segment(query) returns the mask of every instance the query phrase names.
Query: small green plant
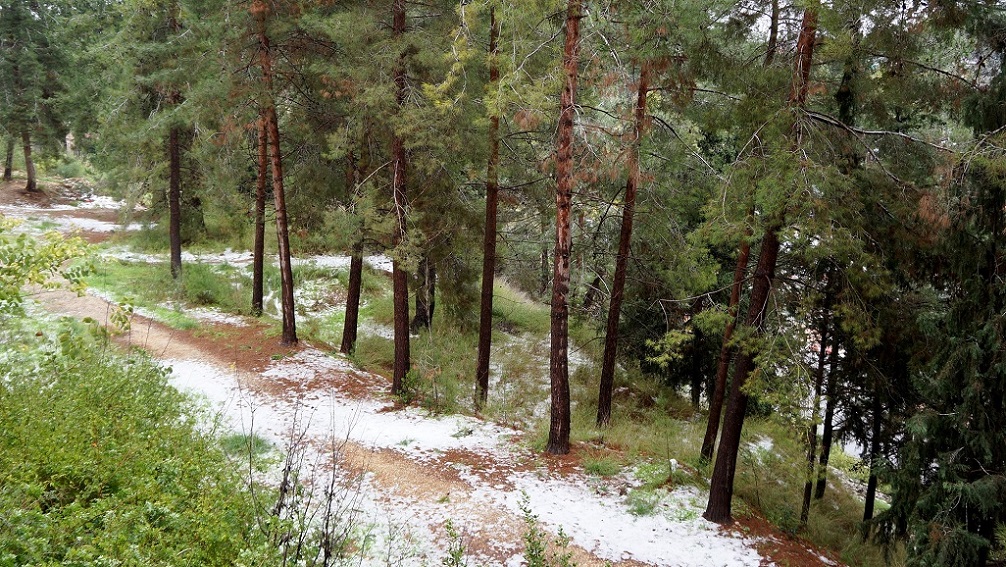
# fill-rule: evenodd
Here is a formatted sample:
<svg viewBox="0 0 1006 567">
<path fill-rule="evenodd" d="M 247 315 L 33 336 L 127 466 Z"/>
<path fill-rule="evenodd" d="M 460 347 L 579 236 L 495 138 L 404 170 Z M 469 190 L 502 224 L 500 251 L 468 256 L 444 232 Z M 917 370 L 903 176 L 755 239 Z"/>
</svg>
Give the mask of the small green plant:
<svg viewBox="0 0 1006 567">
<path fill-rule="evenodd" d="M 603 477 L 609 477 L 618 474 L 622 468 L 621 464 L 611 457 L 605 456 L 598 458 L 586 458 L 584 461 L 584 471 L 591 475 Z"/>
<path fill-rule="evenodd" d="M 272 449 L 272 445 L 268 441 L 257 435 L 251 434 L 230 434 L 220 438 L 220 444 L 225 453 L 231 456 L 246 456 L 250 455 L 254 456 L 263 454 L 268 452 Z"/>
<path fill-rule="evenodd" d="M 525 532 L 523 538 L 525 546 L 524 555 L 524 562 L 527 567 L 575 567 L 576 563 L 572 559 L 572 553 L 568 548 L 571 540 L 560 527 L 555 539 L 550 538 L 547 532 L 541 527 L 538 516 L 531 511 L 529 499 L 526 493 L 522 493 L 519 505 L 525 525 Z M 555 551 L 550 551 L 550 547 Z"/>
<path fill-rule="evenodd" d="M 417 370 L 413 369 L 407 372 L 403 380 L 401 389 L 397 396 L 397 400 L 403 405 L 409 405 L 419 397 L 421 393 L 421 384 L 422 378 Z"/>
<path fill-rule="evenodd" d="M 465 557 L 467 548 L 460 533 L 449 518 L 444 525 L 448 540 L 448 544 L 447 555 L 442 559 L 441 564 L 444 567 L 466 567 L 468 563 Z"/>
<path fill-rule="evenodd" d="M 626 497 L 626 503 L 631 514 L 638 516 L 649 516 L 655 513 L 660 500 L 660 496 L 656 491 L 638 488 L 629 491 Z"/>
</svg>

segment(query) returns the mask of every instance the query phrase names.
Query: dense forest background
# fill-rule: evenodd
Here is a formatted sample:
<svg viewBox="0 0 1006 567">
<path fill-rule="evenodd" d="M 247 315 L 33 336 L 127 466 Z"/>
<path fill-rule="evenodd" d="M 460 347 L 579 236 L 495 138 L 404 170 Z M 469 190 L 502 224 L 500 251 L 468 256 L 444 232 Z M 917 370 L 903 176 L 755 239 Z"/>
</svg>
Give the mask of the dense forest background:
<svg viewBox="0 0 1006 567">
<path fill-rule="evenodd" d="M 869 471 L 862 532 L 880 543 L 904 542 L 912 565 L 984 565 L 1006 545 L 1006 258 L 1006 8 L 994 1 L 805 2 L 656 0 L 624 2 L 470 0 L 462 2 L 139 0 L 78 2 L 2 0 L 0 4 L 0 127 L 9 181 L 15 152 L 25 169 L 27 191 L 37 191 L 35 161 L 71 175 L 87 166 L 111 193 L 144 206 L 152 237 L 169 246 L 171 276 L 183 278 L 182 248 L 212 239 L 254 249 L 257 263 L 249 313 L 263 311 L 263 256 L 278 250 L 283 344 L 298 342 L 292 256 L 325 251 L 352 255 L 341 350 L 355 350 L 364 255 L 385 254 L 393 260 L 393 393 L 401 394 L 415 378 L 409 338 L 434 326 L 477 336 L 465 389 L 478 411 L 488 398 L 495 278 L 549 305 L 551 414 L 546 452 L 570 451 L 569 349 L 580 339 L 604 346 L 595 378 L 597 427 L 608 427 L 619 380 L 630 370 L 685 392 L 709 423 L 697 462 L 709 464 L 710 490 L 706 519 L 728 523 L 744 417 L 772 415 L 803 433 L 807 482 L 797 527 L 806 525 L 813 501 L 825 495 L 830 454 L 838 442 L 860 449 Z M 879 485 L 891 494 L 891 507 L 873 512 Z"/>
</svg>

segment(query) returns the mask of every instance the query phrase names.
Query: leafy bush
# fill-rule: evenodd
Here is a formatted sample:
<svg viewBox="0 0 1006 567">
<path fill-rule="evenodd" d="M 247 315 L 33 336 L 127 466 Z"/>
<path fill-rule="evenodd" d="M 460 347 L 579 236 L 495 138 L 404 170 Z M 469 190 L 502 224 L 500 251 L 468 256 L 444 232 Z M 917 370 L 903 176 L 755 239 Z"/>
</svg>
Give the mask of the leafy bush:
<svg viewBox="0 0 1006 567">
<path fill-rule="evenodd" d="M 15 235 L 12 231 L 17 223 L 0 217 L 0 314 L 16 314 L 21 312 L 22 288 L 26 285 L 36 285 L 48 289 L 60 288 L 59 276 L 68 281 L 71 289 L 80 292 L 83 288 L 82 278 L 91 270 L 90 262 L 79 262 L 69 268 L 62 268 L 67 261 L 85 256 L 87 252 L 86 244 L 79 238 L 67 239 L 55 232 L 46 233 L 41 239 L 23 233 Z"/>
<path fill-rule="evenodd" d="M 192 565 L 231 565 L 238 561 L 257 564 L 272 553 L 253 529 L 255 509 L 247 495 L 243 480 L 214 439 L 199 431 L 189 402 L 166 382 L 166 371 L 142 356 L 118 357 L 94 346 L 67 323 L 55 331 L 56 341 L 14 328 L 8 320 L 4 339 L 23 345 L 0 358 L 0 478 L 0 509 L 5 513 L 0 525 L 0 564 L 147 565 L 177 563 L 179 556 Z"/>
</svg>

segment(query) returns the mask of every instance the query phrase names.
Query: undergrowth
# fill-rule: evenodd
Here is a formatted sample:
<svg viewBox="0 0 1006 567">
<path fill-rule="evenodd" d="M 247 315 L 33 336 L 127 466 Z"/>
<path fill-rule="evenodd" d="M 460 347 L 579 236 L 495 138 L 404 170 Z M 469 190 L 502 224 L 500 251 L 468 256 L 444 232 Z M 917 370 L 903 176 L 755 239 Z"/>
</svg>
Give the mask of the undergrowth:
<svg viewBox="0 0 1006 567">
<path fill-rule="evenodd" d="M 596 330 L 583 322 L 571 321 L 571 369 L 573 442 L 601 449 L 583 462 L 589 474 L 612 477 L 629 468 L 647 479 L 627 496 L 626 504 L 635 514 L 653 513 L 665 489 L 682 484 L 706 488 L 712 466 L 697 459 L 706 421 L 683 396 L 632 366 L 617 369 L 611 425 L 596 427 L 596 373 L 601 347 Z M 796 534 L 821 547 L 835 551 L 852 565 L 885 565 L 882 550 L 871 544 L 863 544 L 859 533 L 862 500 L 842 483 L 831 481 L 824 499 L 814 502 L 807 528 L 799 530 L 799 513 L 805 470 L 804 441 L 787 426 L 768 420 L 748 420 L 739 460 L 735 488 L 737 515 L 758 512 L 784 532 Z M 525 429 L 533 449 L 542 450 L 547 436 L 548 392 L 548 309 L 498 280 L 494 305 L 494 348 L 490 398 L 481 415 L 496 422 Z M 475 335 L 441 317 L 411 340 L 413 369 L 408 375 L 401 402 L 421 405 L 435 413 L 472 413 Z M 166 271 L 119 262 L 104 271 L 108 287 L 151 290 L 145 301 L 156 303 L 179 298 L 191 305 L 207 305 L 235 313 L 246 313 L 243 303 L 249 295 L 247 271 L 187 264 L 182 284 L 173 285 Z M 364 304 L 361 310 L 361 333 L 352 359 L 364 369 L 390 375 L 393 362 L 393 341 L 381 335 L 393 323 L 391 295 L 386 276 L 367 270 L 364 281 Z M 334 345 L 341 338 L 343 310 L 307 309 L 311 316 L 301 319 L 302 335 Z M 305 287 L 322 286 L 334 295 L 345 289 L 345 272 L 300 265 L 294 279 Z M 835 464 L 855 477 L 863 472 L 836 452 Z M 267 270 L 267 289 L 278 289 L 278 271 Z M 768 450 L 762 440 L 772 440 Z"/>
<path fill-rule="evenodd" d="M 97 347 L 81 324 L 66 322 L 55 328 L 40 328 L 37 321 L 23 322 L 16 328 L 9 320 L 2 331 L 6 344 L 19 345 L 0 358 L 0 477 L 0 508 L 5 514 L 0 526 L 0 565 L 49 565 L 174 564 L 182 555 L 190 565 L 232 565 L 239 561 L 272 562 L 273 554 L 253 527 L 255 511 L 239 475 L 214 438 L 198 426 L 192 404 L 166 383 L 166 372 L 142 355 L 119 356 Z"/>
</svg>

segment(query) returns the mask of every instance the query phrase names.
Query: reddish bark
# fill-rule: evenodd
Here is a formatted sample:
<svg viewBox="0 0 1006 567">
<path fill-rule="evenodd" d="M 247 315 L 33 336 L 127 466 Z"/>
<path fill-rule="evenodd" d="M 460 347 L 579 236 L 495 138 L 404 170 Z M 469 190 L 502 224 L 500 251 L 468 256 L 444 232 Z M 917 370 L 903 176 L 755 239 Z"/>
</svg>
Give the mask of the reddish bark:
<svg viewBox="0 0 1006 567">
<path fill-rule="evenodd" d="M 486 206 L 483 251 L 483 262 L 480 305 L 480 318 L 476 373 L 476 387 L 475 404 L 480 410 L 487 400 L 489 387 L 489 368 L 491 343 L 493 295 L 493 288 L 496 260 L 496 248 L 498 212 L 499 117 L 498 113 L 492 112 L 490 116 L 489 138 L 489 156 L 487 162 L 486 189 Z M 498 52 L 499 23 L 496 18 L 495 7 L 490 7 L 490 28 L 489 67 L 491 88 L 495 88 L 499 80 L 499 68 L 496 59 Z"/>
<path fill-rule="evenodd" d="M 619 329 L 618 324 L 623 300 L 629 254 L 630 254 L 636 197 L 640 180 L 639 153 L 646 115 L 646 108 L 650 67 L 645 63 L 641 69 L 638 83 L 633 123 L 633 137 L 628 154 L 628 176 L 625 188 L 625 202 L 623 207 L 618 249 L 609 306 L 601 371 L 596 422 L 598 426 L 605 426 L 610 422 L 612 395 Z"/>
<path fill-rule="evenodd" d="M 730 343 L 736 325 L 740 295 L 747 270 L 750 252 L 750 244 L 747 238 L 750 234 L 742 240 L 735 269 L 728 309 L 730 318 L 724 331 L 723 342 L 717 364 L 717 371 L 712 396 L 710 400 L 706 429 L 700 453 L 700 458 L 707 462 L 712 459 L 715 443 L 718 433 L 725 395 L 729 366 L 734 350 Z"/>
<path fill-rule="evenodd" d="M 411 365 L 410 357 L 408 303 L 408 275 L 397 259 L 393 263 L 394 355 L 392 393 L 397 395 L 403 392 L 406 377 Z M 397 225 L 393 243 L 397 247 L 406 240 L 406 212 L 407 208 L 406 177 L 407 157 L 403 141 L 396 133 L 392 140 L 393 178 L 393 196 Z M 403 51 L 394 72 L 397 104 L 400 110 L 404 102 L 406 82 L 405 71 L 405 55 Z M 404 34 L 406 27 L 406 0 L 393 0 L 393 33 L 397 38 Z"/>
<path fill-rule="evenodd" d="M 551 414 L 549 435 L 546 451 L 551 454 L 567 454 L 569 450 L 570 422 L 570 398 L 568 368 L 568 301 L 572 239 L 570 218 L 573 180 L 572 172 L 573 160 L 572 145 L 579 44 L 579 27 L 582 10 L 581 0 L 569 0 L 567 10 L 563 65 L 566 79 L 560 100 L 560 113 L 558 127 L 557 161 L 556 223 L 551 314 L 550 382 L 551 386 Z"/>
<path fill-rule="evenodd" d="M 269 168 L 268 143 L 268 133 L 264 113 L 261 113 L 258 123 L 257 170 L 254 227 L 253 264 L 252 301 L 252 314 L 259 317 L 263 310 L 264 284 L 264 252 L 265 230 L 265 208 Z"/>
<path fill-rule="evenodd" d="M 710 484 L 710 495 L 704 517 L 708 520 L 720 523 L 732 522 L 731 504 L 736 464 L 744 418 L 749 396 L 742 390 L 750 373 L 754 368 L 754 353 L 743 351 L 738 357 L 723 426 L 721 439 Z M 768 300 L 772 287 L 780 244 L 778 233 L 786 214 L 784 210 L 779 213 L 783 217 L 767 227 L 763 238 L 751 293 L 751 300 L 746 324 L 760 334 L 764 332 Z M 813 55 L 816 33 L 816 12 L 808 8 L 804 14 L 797 45 L 792 84 L 788 99 L 789 106 L 803 107 L 805 103 L 809 88 L 809 74 Z M 792 146 L 798 149 L 802 142 L 802 131 L 796 123 L 792 132 Z"/>
<path fill-rule="evenodd" d="M 743 388 L 750 373 L 754 368 L 754 354 L 748 351 L 741 351 L 737 358 L 720 442 L 710 486 L 710 495 L 704 517 L 711 521 L 723 523 L 731 521 L 731 503 L 736 463 L 748 397 Z M 778 226 L 768 227 L 762 240 L 758 262 L 755 272 L 746 324 L 760 332 L 764 330 L 769 296 L 772 288 L 779 249 Z"/>
<path fill-rule="evenodd" d="M 258 15 L 259 25 L 260 61 L 265 89 L 268 94 L 268 100 L 263 110 L 267 130 L 275 208 L 279 263 L 281 277 L 282 345 L 297 345 L 294 296 L 294 284 L 292 270 L 288 223 L 286 206 L 278 119 L 272 95 L 274 91 L 273 82 L 272 57 L 270 42 L 265 26 L 265 19 L 269 9 L 261 2 L 256 2 L 251 10 Z"/>
</svg>

